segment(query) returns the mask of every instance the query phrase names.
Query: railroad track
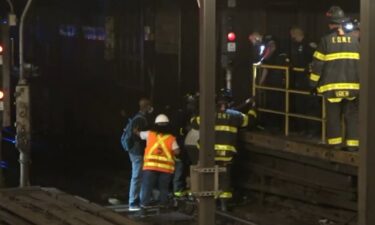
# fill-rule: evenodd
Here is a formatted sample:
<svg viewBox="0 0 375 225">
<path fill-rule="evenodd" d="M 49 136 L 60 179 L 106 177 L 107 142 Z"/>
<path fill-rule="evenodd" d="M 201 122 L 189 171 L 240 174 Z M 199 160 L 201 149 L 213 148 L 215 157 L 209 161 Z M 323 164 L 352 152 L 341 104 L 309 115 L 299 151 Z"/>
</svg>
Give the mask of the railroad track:
<svg viewBox="0 0 375 225">
<path fill-rule="evenodd" d="M 216 214 L 217 218 L 218 219 L 222 218 L 227 221 L 223 221 L 223 224 L 240 225 L 261 225 L 251 221 L 247 220 L 239 217 L 229 212 L 225 212 L 218 210 L 216 210 Z M 235 222 L 233 223 L 228 223 L 230 222 Z"/>
</svg>

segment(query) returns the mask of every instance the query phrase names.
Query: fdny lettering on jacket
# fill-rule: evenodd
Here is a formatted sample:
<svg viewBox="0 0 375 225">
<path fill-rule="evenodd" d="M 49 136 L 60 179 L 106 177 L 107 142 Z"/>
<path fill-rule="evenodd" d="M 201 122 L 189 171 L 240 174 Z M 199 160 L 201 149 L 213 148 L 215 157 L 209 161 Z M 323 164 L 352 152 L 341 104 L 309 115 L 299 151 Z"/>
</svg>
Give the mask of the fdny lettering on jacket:
<svg viewBox="0 0 375 225">
<path fill-rule="evenodd" d="M 335 36 L 337 37 L 333 37 L 332 36 L 331 41 L 333 44 L 340 43 L 352 43 L 352 38 L 348 36 Z"/>
</svg>

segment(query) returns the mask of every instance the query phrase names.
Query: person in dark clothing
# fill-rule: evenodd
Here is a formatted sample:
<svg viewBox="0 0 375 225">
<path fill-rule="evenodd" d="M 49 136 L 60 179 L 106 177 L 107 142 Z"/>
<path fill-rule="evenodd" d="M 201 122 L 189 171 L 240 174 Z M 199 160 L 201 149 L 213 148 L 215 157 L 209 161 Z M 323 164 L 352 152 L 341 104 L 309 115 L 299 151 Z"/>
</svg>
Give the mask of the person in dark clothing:
<svg viewBox="0 0 375 225">
<path fill-rule="evenodd" d="M 251 43 L 253 47 L 253 62 L 256 64 L 274 64 L 275 62 L 275 56 L 277 48 L 276 43 L 274 39 L 271 35 L 268 35 L 264 36 L 257 32 L 254 32 L 249 35 L 249 40 Z M 268 69 L 263 69 L 258 83 L 261 85 L 265 82 L 268 73 Z"/>
<path fill-rule="evenodd" d="M 197 161 L 197 141 L 192 145 L 186 145 L 186 139 L 191 133 L 191 128 L 190 119 L 198 114 L 199 93 L 195 93 L 193 94 L 189 93 L 182 97 L 184 98 L 182 100 L 183 106 L 177 109 L 173 109 L 172 107 L 166 107 L 165 112 L 164 112 L 170 120 L 170 125 L 172 129 L 172 133 L 176 138 L 177 143 L 180 147 L 180 153 L 176 156 L 175 165 L 175 170 L 173 178 L 173 190 L 175 198 L 185 197 L 188 193 L 188 188 L 187 177 L 189 177 L 189 166 L 193 163 Z"/>
<path fill-rule="evenodd" d="M 314 42 L 308 42 L 305 37 L 304 31 L 300 27 L 296 26 L 292 26 L 290 30 L 290 43 L 289 56 L 290 62 L 293 67 L 304 69 L 307 73 L 309 70 L 309 66 L 312 61 L 312 56 L 317 46 Z M 301 82 L 297 82 L 300 89 L 309 89 L 308 76 L 306 75 L 305 77 L 301 78 Z"/>
<path fill-rule="evenodd" d="M 139 112 L 134 116 L 133 127 L 134 134 L 132 138 L 133 138 L 134 144 L 132 148 L 128 152 L 131 163 L 132 170 L 131 177 L 129 192 L 129 211 L 135 211 L 140 210 L 140 196 L 142 172 L 143 160 L 144 151 L 145 147 L 145 141 L 140 139 L 140 137 L 136 135 L 137 132 L 147 130 L 149 127 L 149 123 L 147 119 L 147 114 L 152 112 L 153 108 L 150 100 L 146 98 L 142 98 L 139 102 Z"/>
<path fill-rule="evenodd" d="M 312 88 L 312 93 L 317 92 L 323 94 L 325 98 L 327 121 L 327 140 L 328 144 L 337 148 L 343 147 L 347 150 L 352 151 L 358 151 L 359 144 L 358 129 L 358 102 L 360 85 L 359 78 L 359 61 L 360 57 L 359 42 L 358 38 L 352 33 L 345 33 L 342 26 L 345 21 L 349 20 L 345 15 L 343 10 L 337 6 L 332 6 L 326 15 L 330 19 L 329 24 L 330 32 L 322 38 L 320 43 L 314 54 L 314 58 L 312 66 L 312 71 L 310 75 L 310 84 Z M 345 124 L 345 137 L 342 136 L 341 115 L 343 115 Z"/>
<path fill-rule="evenodd" d="M 293 26 L 290 30 L 289 60 L 290 66 L 290 88 L 307 92 L 310 90 L 309 81 L 309 77 L 310 65 L 312 61 L 312 56 L 317 44 L 306 41 L 306 39 L 303 30 L 297 26 Z M 290 111 L 294 113 L 316 117 L 320 117 L 321 107 L 319 103 L 319 98 L 316 96 L 312 96 L 296 94 L 291 94 L 290 97 L 291 102 Z M 316 121 L 298 118 L 293 118 L 291 121 L 291 128 L 303 135 L 316 136 L 319 134 L 319 122 Z"/>
<path fill-rule="evenodd" d="M 249 40 L 254 48 L 254 64 L 259 65 L 279 65 L 284 63 L 281 56 L 277 43 L 276 38 L 271 35 L 262 35 L 257 32 L 254 32 L 249 35 Z M 285 110 L 285 106 L 284 93 L 278 91 L 268 90 L 258 90 L 256 94 L 256 100 L 258 108 L 265 108 L 270 110 L 283 111 Z M 279 70 L 266 68 L 261 68 L 257 76 L 256 81 L 257 85 L 275 88 L 283 88 L 285 85 L 285 76 L 283 70 Z M 264 113 L 259 116 L 259 125 L 270 131 L 278 131 L 283 130 L 283 118 L 279 115 L 271 113 Z"/>
</svg>

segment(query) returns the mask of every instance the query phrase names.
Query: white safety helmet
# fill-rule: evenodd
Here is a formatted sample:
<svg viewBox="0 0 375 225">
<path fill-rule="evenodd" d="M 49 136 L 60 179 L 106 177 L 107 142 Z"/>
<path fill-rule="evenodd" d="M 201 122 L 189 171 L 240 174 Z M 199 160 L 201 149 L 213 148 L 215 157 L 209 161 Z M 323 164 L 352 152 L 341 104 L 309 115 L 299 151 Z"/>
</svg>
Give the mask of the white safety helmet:
<svg viewBox="0 0 375 225">
<path fill-rule="evenodd" d="M 155 124 L 164 123 L 169 123 L 169 121 L 168 117 L 164 114 L 160 114 L 156 117 L 155 122 Z"/>
</svg>

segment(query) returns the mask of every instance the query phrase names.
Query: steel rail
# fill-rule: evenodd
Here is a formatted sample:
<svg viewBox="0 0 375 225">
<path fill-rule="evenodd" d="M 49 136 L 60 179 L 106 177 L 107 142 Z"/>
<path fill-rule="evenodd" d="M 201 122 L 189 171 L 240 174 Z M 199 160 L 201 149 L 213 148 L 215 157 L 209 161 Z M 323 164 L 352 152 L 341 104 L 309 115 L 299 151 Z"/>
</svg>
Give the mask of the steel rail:
<svg viewBox="0 0 375 225">
<path fill-rule="evenodd" d="M 219 216 L 221 216 L 234 221 L 238 222 L 242 224 L 249 225 L 260 225 L 258 224 L 257 224 L 251 221 L 246 220 L 236 216 L 230 214 L 230 213 L 217 210 L 216 211 L 215 213 Z"/>
</svg>

